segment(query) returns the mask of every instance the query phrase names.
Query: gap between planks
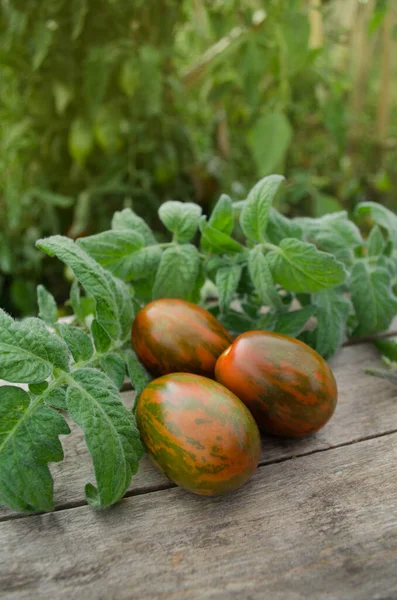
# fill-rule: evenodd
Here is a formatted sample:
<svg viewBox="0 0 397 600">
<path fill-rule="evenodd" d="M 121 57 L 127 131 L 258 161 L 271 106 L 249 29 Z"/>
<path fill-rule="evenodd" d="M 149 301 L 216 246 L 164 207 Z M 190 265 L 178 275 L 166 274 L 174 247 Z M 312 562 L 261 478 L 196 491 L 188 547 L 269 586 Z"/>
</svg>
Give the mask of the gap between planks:
<svg viewBox="0 0 397 600">
<path fill-rule="evenodd" d="M 375 439 L 390 436 L 397 434 L 397 429 L 388 431 L 377 434 L 369 435 L 353 440 L 348 441 L 333 445 L 330 444 L 326 447 L 314 449 L 295 456 L 284 457 L 267 461 L 262 459 L 258 465 L 257 470 L 270 466 L 294 460 L 295 461 L 316 454 L 332 451 L 343 447 L 350 446 L 366 442 Z M 42 515 L 65 511 L 88 506 L 88 503 L 84 500 L 67 503 L 58 505 L 49 513 L 42 512 L 26 514 L 11 514 L 0 518 L 0 525 L 5 522 L 19 520 Z M 136 490 L 128 490 L 122 499 L 166 491 L 178 487 L 178 486 L 170 481 L 168 484 L 150 486 Z M 108 509 L 101 509 L 106 511 Z"/>
</svg>

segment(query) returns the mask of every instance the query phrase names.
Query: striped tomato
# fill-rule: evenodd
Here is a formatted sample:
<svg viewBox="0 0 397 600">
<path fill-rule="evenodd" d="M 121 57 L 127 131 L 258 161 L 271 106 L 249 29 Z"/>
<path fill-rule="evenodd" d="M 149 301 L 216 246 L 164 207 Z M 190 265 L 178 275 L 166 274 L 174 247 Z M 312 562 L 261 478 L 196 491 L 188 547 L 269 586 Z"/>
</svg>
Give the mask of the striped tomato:
<svg viewBox="0 0 397 600">
<path fill-rule="evenodd" d="M 215 375 L 217 380 L 237 395 L 249 408 L 261 430 L 275 435 L 296 437 L 310 434 L 320 429 L 330 418 L 335 410 L 337 399 L 337 388 L 333 373 L 323 358 L 303 342 L 278 334 L 261 331 L 252 331 L 239 336 L 217 361 Z"/>
<path fill-rule="evenodd" d="M 139 311 L 135 319 L 132 330 L 132 343 L 139 358 L 154 376 L 175 372 L 188 372 L 213 377 L 216 360 L 225 349 L 233 342 L 226 329 L 206 310 L 192 303 L 176 299 L 160 299 L 152 302 Z"/>
<path fill-rule="evenodd" d="M 200 376 L 184 373 L 174 373 L 153 380 L 143 391 L 137 403 L 136 418 L 142 439 L 150 456 L 157 465 L 173 482 L 186 489 L 197 494 L 210 496 L 229 492 L 242 486 L 253 473 L 259 461 L 261 449 L 259 430 L 250 412 L 234 394 L 215 381 Z"/>
</svg>

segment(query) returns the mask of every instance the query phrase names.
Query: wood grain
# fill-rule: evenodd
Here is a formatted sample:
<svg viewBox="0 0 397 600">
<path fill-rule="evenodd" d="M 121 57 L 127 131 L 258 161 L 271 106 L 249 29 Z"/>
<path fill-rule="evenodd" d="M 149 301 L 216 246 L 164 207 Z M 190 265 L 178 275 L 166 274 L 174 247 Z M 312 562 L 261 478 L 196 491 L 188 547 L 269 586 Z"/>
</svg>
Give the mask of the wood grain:
<svg viewBox="0 0 397 600">
<path fill-rule="evenodd" d="M 316 435 L 300 440 L 283 440 L 275 438 L 264 438 L 261 465 L 333 447 L 353 441 L 397 430 L 397 388 L 390 383 L 365 374 L 365 369 L 379 362 L 378 353 L 370 344 L 342 348 L 331 362 L 338 383 L 339 393 L 338 407 L 332 420 Z M 54 477 L 56 507 L 62 507 L 84 503 L 84 486 L 87 481 L 95 482 L 90 458 L 80 430 L 73 425 L 73 433 L 69 436 L 61 438 L 65 452 L 65 459 L 62 463 L 52 464 L 51 469 Z M 132 481 L 129 493 L 142 493 L 171 486 L 170 482 L 144 457 L 140 465 L 139 471 Z M 0 520 L 16 514 L 5 507 L 0 507 Z M 126 405 L 132 406 L 134 395 L 132 391 L 122 394 Z"/>
<path fill-rule="evenodd" d="M 193 600 L 197 599 L 292 600 L 344 600 L 393 599 L 397 597 L 397 433 L 260 468 L 250 482 L 238 492 L 223 498 L 200 498 L 176 488 L 125 499 L 110 511 L 96 512 L 84 507 L 0 523 L 0 538 L 7 541 L 0 546 L 0 597 L 11 600 L 27 600 L 32 598 L 85 599 Z"/>
</svg>

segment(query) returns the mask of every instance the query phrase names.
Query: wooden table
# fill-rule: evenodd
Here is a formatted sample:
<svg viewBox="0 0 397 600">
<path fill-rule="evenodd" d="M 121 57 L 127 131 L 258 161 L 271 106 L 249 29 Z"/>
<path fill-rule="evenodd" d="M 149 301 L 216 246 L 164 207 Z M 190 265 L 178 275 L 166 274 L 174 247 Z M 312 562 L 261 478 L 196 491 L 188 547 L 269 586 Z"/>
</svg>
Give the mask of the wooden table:
<svg viewBox="0 0 397 600">
<path fill-rule="evenodd" d="M 0 597 L 14 599 L 114 599 L 237 600 L 360 599 L 395 600 L 397 596 L 397 386 L 364 374 L 365 369 L 379 362 L 377 352 L 370 344 L 343 347 L 332 362 L 340 392 L 339 403 L 333 420 L 316 435 L 300 441 L 264 440 L 261 464 L 251 481 L 240 490 L 226 497 L 208 498 L 194 496 L 174 486 L 144 458 L 125 499 L 113 508 L 100 512 L 92 511 L 84 502 L 84 484 L 92 478 L 89 459 L 80 432 L 75 428 L 69 437 L 63 438 L 65 462 L 52 465 L 55 482 L 56 510 L 51 514 L 25 516 L 0 508 Z M 124 401 L 131 406 L 134 393 L 125 392 Z"/>
</svg>

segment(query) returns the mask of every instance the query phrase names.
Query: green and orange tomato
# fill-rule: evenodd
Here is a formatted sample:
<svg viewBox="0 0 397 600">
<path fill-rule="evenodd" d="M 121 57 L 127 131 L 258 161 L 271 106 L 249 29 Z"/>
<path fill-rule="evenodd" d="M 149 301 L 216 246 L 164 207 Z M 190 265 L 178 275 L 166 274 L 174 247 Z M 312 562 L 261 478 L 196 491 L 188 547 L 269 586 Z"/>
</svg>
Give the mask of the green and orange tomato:
<svg viewBox="0 0 397 600">
<path fill-rule="evenodd" d="M 251 414 L 244 404 L 230 391 L 218 383 L 205 377 L 184 373 L 173 373 L 156 379 L 149 383 L 140 396 L 135 413 L 140 433 L 149 455 L 158 467 L 176 484 L 196 494 L 211 496 L 225 493 L 237 489 L 247 481 L 254 471 L 260 458 L 261 447 L 259 430 Z"/>
<path fill-rule="evenodd" d="M 331 418 L 337 404 L 337 387 L 332 371 L 324 359 L 316 352 L 301 341 L 278 334 L 262 331 L 253 331 L 241 334 L 219 358 L 216 364 L 215 374 L 216 380 L 233 392 L 245 403 L 253 415 L 261 431 L 281 436 L 299 437 L 316 432 Z"/>
<path fill-rule="evenodd" d="M 187 372 L 210 377 L 214 377 L 214 370 L 216 361 L 222 352 L 233 342 L 229 333 L 214 316 L 204 309 L 192 303 L 177 299 L 159 299 L 148 304 L 137 313 L 132 330 L 132 340 L 133 346 L 139 358 L 142 362 L 154 376 L 159 376 L 174 372 Z"/>
</svg>

